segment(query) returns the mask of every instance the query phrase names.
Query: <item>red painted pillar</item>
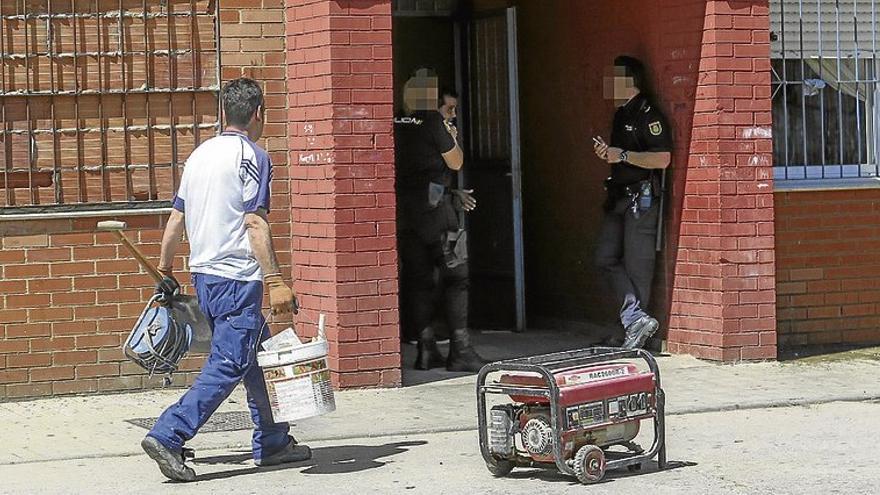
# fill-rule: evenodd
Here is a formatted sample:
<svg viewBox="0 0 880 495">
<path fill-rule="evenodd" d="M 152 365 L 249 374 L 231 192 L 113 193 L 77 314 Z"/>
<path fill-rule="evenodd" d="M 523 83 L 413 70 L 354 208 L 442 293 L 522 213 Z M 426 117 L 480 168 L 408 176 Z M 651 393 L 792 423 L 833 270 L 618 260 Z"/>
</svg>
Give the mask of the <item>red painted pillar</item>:
<svg viewBox="0 0 880 495">
<path fill-rule="evenodd" d="M 769 9 L 766 1 L 707 1 L 687 165 L 680 231 L 674 257 L 669 344 L 670 351 L 715 360 L 767 359 L 776 357 L 776 299 L 774 245 L 769 38 Z"/>
<path fill-rule="evenodd" d="M 288 130 L 290 153 L 292 244 L 293 275 L 305 318 L 316 319 L 318 311 L 328 315 L 328 337 L 331 343 L 331 366 L 337 384 L 346 387 L 375 386 L 398 386 L 401 380 L 397 298 L 397 269 L 392 122 L 391 0 L 287 0 Z"/>
</svg>

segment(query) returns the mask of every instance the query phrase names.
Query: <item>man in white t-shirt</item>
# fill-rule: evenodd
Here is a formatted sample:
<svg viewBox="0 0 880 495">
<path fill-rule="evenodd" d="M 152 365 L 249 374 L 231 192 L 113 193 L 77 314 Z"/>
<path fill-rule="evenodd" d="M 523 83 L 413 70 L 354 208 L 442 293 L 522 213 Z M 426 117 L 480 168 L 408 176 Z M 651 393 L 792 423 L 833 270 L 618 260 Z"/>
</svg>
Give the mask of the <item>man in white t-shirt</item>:
<svg viewBox="0 0 880 495">
<path fill-rule="evenodd" d="M 270 335 L 261 311 L 264 286 L 268 291 L 273 314 L 297 312 L 297 302 L 292 290 L 282 279 L 273 246 L 267 216 L 270 206 L 270 188 L 272 165 L 267 153 L 254 142 L 262 136 L 264 120 L 263 94 L 254 80 L 242 78 L 227 83 L 221 94 L 227 126 L 221 134 L 201 144 L 188 158 L 162 241 L 159 269 L 166 277 L 156 290 L 169 294 L 179 291 L 179 285 L 172 275 L 172 263 L 185 228 L 190 245 L 190 271 L 201 309 L 212 324 L 213 334 L 211 352 L 200 374 L 187 392 L 162 414 L 141 445 L 169 480 L 194 481 L 194 470 L 185 464 L 184 443 L 191 439 L 239 383 L 243 380 L 254 425 L 253 454 L 256 465 L 263 466 L 305 460 L 311 457 L 310 448 L 298 444 L 289 433 L 289 424 L 273 421 L 263 374 L 256 362 L 257 346 Z"/>
</svg>

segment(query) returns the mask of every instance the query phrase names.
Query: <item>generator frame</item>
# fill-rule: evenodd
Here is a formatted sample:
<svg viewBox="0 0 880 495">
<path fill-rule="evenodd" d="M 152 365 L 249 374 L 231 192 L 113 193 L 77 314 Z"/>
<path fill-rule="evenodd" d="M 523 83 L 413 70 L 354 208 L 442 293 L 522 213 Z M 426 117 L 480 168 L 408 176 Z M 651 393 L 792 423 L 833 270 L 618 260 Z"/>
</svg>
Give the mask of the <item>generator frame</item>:
<svg viewBox="0 0 880 495">
<path fill-rule="evenodd" d="M 480 450 L 485 462 L 495 465 L 497 461 L 489 450 L 487 421 L 486 394 L 497 394 L 527 396 L 547 399 L 550 404 L 551 425 L 553 434 L 553 452 L 556 468 L 564 474 L 576 476 L 574 468 L 568 464 L 564 456 L 563 435 L 566 431 L 563 416 L 560 412 L 560 388 L 555 379 L 554 373 L 586 366 L 597 365 L 623 359 L 642 359 L 654 375 L 655 403 L 652 414 L 654 430 L 653 445 L 646 451 L 606 460 L 606 470 L 635 467 L 657 456 L 658 467 L 662 470 L 666 468 L 665 428 L 665 395 L 661 385 L 659 368 L 653 355 L 642 349 L 629 350 L 609 347 L 594 347 L 590 348 L 494 362 L 486 365 L 479 372 L 476 386 Z M 539 387 L 497 383 L 486 384 L 487 375 L 497 372 L 526 372 L 539 374 L 546 381 L 547 387 Z M 517 455 L 513 460 L 515 466 L 552 468 L 554 464 L 532 461 L 523 463 Z"/>
</svg>

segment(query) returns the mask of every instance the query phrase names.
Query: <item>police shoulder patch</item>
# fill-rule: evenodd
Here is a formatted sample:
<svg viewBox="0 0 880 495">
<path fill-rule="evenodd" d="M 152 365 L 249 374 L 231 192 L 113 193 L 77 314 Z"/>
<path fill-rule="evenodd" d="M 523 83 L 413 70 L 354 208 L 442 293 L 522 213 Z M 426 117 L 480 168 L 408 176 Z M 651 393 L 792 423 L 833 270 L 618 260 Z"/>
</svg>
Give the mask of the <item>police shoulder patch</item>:
<svg viewBox="0 0 880 495">
<path fill-rule="evenodd" d="M 654 121 L 649 124 L 649 131 L 652 135 L 657 136 L 658 136 L 662 133 L 663 129 L 662 125 L 660 121 Z"/>
</svg>

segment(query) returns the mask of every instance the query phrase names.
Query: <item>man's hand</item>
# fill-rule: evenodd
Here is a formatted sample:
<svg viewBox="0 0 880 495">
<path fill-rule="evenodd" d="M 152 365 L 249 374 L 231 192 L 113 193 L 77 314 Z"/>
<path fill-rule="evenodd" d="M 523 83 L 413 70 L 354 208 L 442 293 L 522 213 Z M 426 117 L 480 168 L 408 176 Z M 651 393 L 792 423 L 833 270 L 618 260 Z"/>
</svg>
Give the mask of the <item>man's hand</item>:
<svg viewBox="0 0 880 495">
<path fill-rule="evenodd" d="M 457 143 L 458 130 L 450 121 L 446 120 L 443 121 L 445 127 L 447 131 L 456 141 Z"/>
<path fill-rule="evenodd" d="M 264 284 L 269 294 L 270 305 L 272 314 L 285 314 L 291 312 L 298 315 L 298 303 L 294 294 L 291 288 L 285 284 L 280 274 L 269 274 L 264 276 Z"/>
<path fill-rule="evenodd" d="M 620 163 L 623 161 L 622 156 L 623 151 L 621 148 L 613 147 L 608 147 L 606 150 L 606 159 L 607 163 L 612 164 Z"/>
<path fill-rule="evenodd" d="M 174 278 L 173 273 L 173 268 L 169 266 L 170 267 L 157 266 L 157 271 L 159 271 L 163 276 L 171 278 Z"/>
<path fill-rule="evenodd" d="M 180 286 L 178 282 L 170 273 L 165 275 L 164 278 L 156 286 L 155 293 L 161 296 L 160 298 L 160 302 L 165 303 L 169 302 L 173 296 L 180 294 Z"/>
<path fill-rule="evenodd" d="M 475 209 L 477 204 L 476 199 L 472 196 L 473 190 L 455 189 L 452 190 L 453 198 L 453 204 L 455 208 L 461 211 L 469 212 Z"/>
<path fill-rule="evenodd" d="M 611 164 L 619 163 L 623 161 L 621 155 L 623 151 L 621 148 L 611 147 L 600 137 L 594 137 L 594 151 L 597 156 L 608 163 Z"/>
<path fill-rule="evenodd" d="M 601 137 L 596 137 L 593 139 L 594 143 L 594 151 L 597 156 L 604 161 L 607 160 L 607 152 L 609 147 L 604 141 Z"/>
</svg>

